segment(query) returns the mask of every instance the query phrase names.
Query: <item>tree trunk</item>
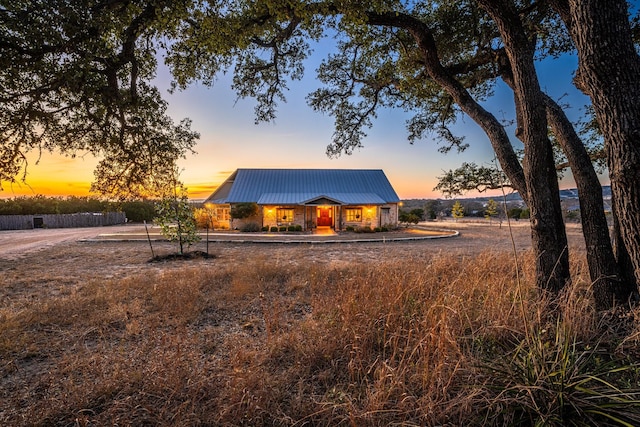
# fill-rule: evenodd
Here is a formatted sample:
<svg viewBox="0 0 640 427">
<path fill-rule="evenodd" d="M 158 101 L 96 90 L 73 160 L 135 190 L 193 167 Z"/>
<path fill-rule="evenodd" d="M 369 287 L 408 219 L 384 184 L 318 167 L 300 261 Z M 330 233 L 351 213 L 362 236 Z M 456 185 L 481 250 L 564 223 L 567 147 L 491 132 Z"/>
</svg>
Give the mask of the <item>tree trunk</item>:
<svg viewBox="0 0 640 427">
<path fill-rule="evenodd" d="M 544 95 L 547 117 L 550 126 L 568 160 L 578 191 L 582 228 L 585 241 L 587 259 L 596 308 L 600 310 L 609 308 L 616 304 L 627 302 L 633 292 L 634 286 L 634 281 L 625 280 L 621 275 L 612 247 L 608 225 L 605 215 L 602 188 L 588 153 L 570 121 L 557 103 L 548 96 Z"/>
<path fill-rule="evenodd" d="M 575 79 L 576 86 L 591 98 L 600 128 L 604 136 L 612 193 L 613 212 L 616 218 L 618 243 L 625 247 L 617 249 L 618 254 L 627 254 L 636 281 L 635 292 L 640 281 L 640 60 L 634 46 L 627 13 L 627 4 L 625 0 L 568 0 L 570 15 L 564 17 L 578 52 L 579 64 Z"/>
<path fill-rule="evenodd" d="M 569 278 L 568 257 L 566 235 L 560 207 L 559 192 L 551 145 L 547 137 L 545 109 L 540 96 L 532 55 L 526 60 L 531 62 L 531 68 L 525 62 L 518 75 L 518 89 L 523 91 L 518 96 L 525 119 L 524 139 L 526 143 L 524 172 L 519 163 L 507 134 L 499 121 L 474 100 L 466 89 L 452 76 L 442 66 L 431 30 L 425 23 L 409 15 L 394 13 L 372 14 L 367 15 L 371 24 L 402 28 L 406 29 L 418 44 L 423 57 L 425 69 L 431 79 L 437 83 L 449 94 L 459 107 L 479 125 L 489 138 L 503 170 L 531 210 L 532 243 L 537 263 L 537 272 L 536 283 L 541 290 L 556 292 L 561 289 Z M 526 84 L 532 79 L 539 95 Z"/>
<path fill-rule="evenodd" d="M 514 5 L 511 1 L 479 0 L 479 4 L 486 10 L 498 27 L 511 68 L 518 126 L 516 134 L 524 145 L 523 167 L 527 188 L 529 192 L 529 206 L 531 213 L 532 244 L 536 258 L 536 283 L 539 289 L 555 293 L 559 292 L 570 278 L 567 238 L 560 203 L 558 181 L 551 143 L 548 137 L 546 111 L 543 94 L 540 88 L 534 62 L 535 40 L 529 40 Z"/>
</svg>

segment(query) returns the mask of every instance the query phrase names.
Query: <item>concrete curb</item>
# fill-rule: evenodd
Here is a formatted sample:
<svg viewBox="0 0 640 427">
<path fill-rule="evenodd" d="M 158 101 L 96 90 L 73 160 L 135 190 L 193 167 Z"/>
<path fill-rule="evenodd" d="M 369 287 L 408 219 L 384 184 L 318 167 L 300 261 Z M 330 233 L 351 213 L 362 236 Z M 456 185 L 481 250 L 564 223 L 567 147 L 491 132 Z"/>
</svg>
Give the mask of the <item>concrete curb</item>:
<svg viewBox="0 0 640 427">
<path fill-rule="evenodd" d="M 208 243 L 236 243 L 267 244 L 328 244 L 351 243 L 378 243 L 399 242 L 416 241 L 457 237 L 461 234 L 456 230 L 433 229 L 428 229 L 416 227 L 418 229 L 446 233 L 442 235 L 399 237 L 389 237 L 385 236 L 366 239 L 342 239 L 330 238 L 333 236 L 309 235 L 302 238 L 296 235 L 289 238 L 278 236 L 278 238 L 274 238 L 269 235 L 254 236 L 245 238 L 241 237 L 237 234 L 224 233 L 216 234 L 209 234 Z M 83 239 L 82 242 L 139 242 L 147 240 L 147 235 L 143 233 L 137 233 L 135 234 L 103 234 L 95 238 Z M 163 237 L 155 234 L 149 237 L 153 241 L 168 241 Z M 199 243 L 206 242 L 206 236 L 201 235 L 202 239 Z M 226 238 L 230 236 L 239 236 L 232 239 Z M 136 238 L 126 237 L 128 236 L 140 236 Z M 224 236 L 222 239 L 215 236 Z"/>
</svg>

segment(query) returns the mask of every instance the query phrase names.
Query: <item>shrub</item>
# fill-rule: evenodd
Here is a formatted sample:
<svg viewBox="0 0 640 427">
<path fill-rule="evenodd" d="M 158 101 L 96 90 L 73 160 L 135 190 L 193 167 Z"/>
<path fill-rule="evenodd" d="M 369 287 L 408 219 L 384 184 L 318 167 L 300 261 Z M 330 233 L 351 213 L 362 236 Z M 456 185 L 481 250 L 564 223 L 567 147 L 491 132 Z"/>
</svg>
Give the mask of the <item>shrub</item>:
<svg viewBox="0 0 640 427">
<path fill-rule="evenodd" d="M 302 226 L 298 224 L 297 225 L 296 224 L 294 228 L 296 229 L 293 231 L 300 232 L 302 231 Z"/>
<path fill-rule="evenodd" d="M 357 233 L 373 233 L 374 231 L 371 227 L 367 226 L 360 226 L 355 229 L 356 234 Z"/>
<path fill-rule="evenodd" d="M 296 231 L 295 226 L 296 225 L 289 225 L 287 228 L 287 230 L 291 232 Z"/>
<path fill-rule="evenodd" d="M 285 226 L 280 226 L 279 229 L 280 232 L 284 232 L 287 231 L 287 227 Z"/>
<path fill-rule="evenodd" d="M 278 227 L 276 226 L 271 226 L 269 231 L 272 232 L 278 232 Z"/>
<path fill-rule="evenodd" d="M 268 232 L 269 230 L 269 226 L 263 226 L 262 229 L 263 232 Z"/>
<path fill-rule="evenodd" d="M 355 227 L 351 225 L 349 225 L 345 227 L 345 230 L 348 232 L 353 232 L 355 231 Z"/>
<path fill-rule="evenodd" d="M 230 214 L 233 219 L 243 219 L 251 217 L 257 214 L 259 209 L 257 204 L 252 202 L 242 203 L 234 204 L 231 208 Z"/>
<path fill-rule="evenodd" d="M 489 389 L 496 393 L 495 398 L 489 399 L 485 414 L 491 425 L 638 425 L 638 389 L 629 386 L 629 382 L 637 383 L 637 365 L 629 365 L 625 360 L 618 360 L 596 341 L 595 345 L 582 343 L 575 333 L 571 331 L 567 324 L 558 321 L 556 326 L 538 332 L 533 331 L 520 341 L 508 342 L 505 357 L 496 357 L 493 353 L 481 368 L 489 379 Z"/>
<path fill-rule="evenodd" d="M 240 230 L 242 232 L 257 232 L 261 230 L 261 228 L 258 224 L 253 222 L 250 222 L 243 225 Z"/>
<path fill-rule="evenodd" d="M 155 210 L 155 206 L 154 202 L 150 201 L 129 201 L 123 203 L 121 207 L 129 221 L 135 222 L 152 221 L 156 214 Z"/>
</svg>

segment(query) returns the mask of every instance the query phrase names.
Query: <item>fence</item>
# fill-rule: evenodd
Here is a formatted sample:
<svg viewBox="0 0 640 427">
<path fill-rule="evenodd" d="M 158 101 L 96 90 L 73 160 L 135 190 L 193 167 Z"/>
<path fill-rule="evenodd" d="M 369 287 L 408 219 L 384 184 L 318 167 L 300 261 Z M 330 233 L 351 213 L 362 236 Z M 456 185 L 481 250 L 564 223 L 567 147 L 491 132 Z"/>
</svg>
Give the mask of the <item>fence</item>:
<svg viewBox="0 0 640 427">
<path fill-rule="evenodd" d="M 126 217 L 124 212 L 106 212 L 102 213 L 86 213 L 64 214 L 23 215 L 0 215 L 0 230 L 21 230 L 39 228 L 62 228 L 91 227 L 113 225 L 126 223 Z"/>
</svg>

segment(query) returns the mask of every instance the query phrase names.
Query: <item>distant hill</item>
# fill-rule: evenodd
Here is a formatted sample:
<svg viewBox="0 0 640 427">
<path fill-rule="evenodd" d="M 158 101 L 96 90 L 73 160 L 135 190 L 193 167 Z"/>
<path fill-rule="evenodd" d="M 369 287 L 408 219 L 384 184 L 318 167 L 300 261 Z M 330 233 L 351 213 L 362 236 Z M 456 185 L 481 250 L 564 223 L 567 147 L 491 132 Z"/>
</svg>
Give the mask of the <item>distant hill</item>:
<svg viewBox="0 0 640 427">
<path fill-rule="evenodd" d="M 467 203 L 476 203 L 484 205 L 490 199 L 498 200 L 502 201 L 502 196 L 484 196 L 480 197 L 461 197 L 449 198 L 427 199 L 412 199 L 402 200 L 402 209 L 409 210 L 416 208 L 422 208 L 426 205 L 436 201 L 440 202 L 443 206 L 448 206 L 454 203 L 455 199 Z M 560 189 L 560 198 L 564 205 L 568 207 L 573 207 L 578 205 L 578 192 L 576 188 Z M 513 192 L 505 196 L 506 201 L 509 205 L 514 206 L 524 205 L 523 201 L 518 192 Z M 611 199 L 611 186 L 602 186 L 603 198 L 606 202 Z"/>
</svg>

